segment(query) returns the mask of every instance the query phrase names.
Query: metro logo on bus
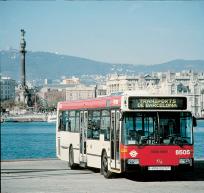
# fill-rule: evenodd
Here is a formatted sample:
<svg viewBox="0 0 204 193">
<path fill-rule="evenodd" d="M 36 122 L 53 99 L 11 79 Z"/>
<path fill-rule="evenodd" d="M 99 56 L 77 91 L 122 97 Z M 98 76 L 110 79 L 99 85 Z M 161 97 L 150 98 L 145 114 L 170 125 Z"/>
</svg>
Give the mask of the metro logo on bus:
<svg viewBox="0 0 204 193">
<path fill-rule="evenodd" d="M 136 152 L 138 151 L 133 150 L 128 154 L 132 157 L 136 157 L 138 153 Z"/>
</svg>

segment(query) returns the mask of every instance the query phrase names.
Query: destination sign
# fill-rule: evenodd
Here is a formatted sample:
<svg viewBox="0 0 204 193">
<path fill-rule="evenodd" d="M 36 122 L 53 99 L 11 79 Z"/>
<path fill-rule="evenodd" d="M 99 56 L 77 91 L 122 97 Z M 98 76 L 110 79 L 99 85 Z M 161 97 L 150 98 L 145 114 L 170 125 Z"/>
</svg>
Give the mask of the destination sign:
<svg viewBox="0 0 204 193">
<path fill-rule="evenodd" d="M 163 109 L 182 110 L 187 109 L 187 99 L 184 97 L 129 97 L 129 104 L 128 102 L 129 109 Z"/>
</svg>

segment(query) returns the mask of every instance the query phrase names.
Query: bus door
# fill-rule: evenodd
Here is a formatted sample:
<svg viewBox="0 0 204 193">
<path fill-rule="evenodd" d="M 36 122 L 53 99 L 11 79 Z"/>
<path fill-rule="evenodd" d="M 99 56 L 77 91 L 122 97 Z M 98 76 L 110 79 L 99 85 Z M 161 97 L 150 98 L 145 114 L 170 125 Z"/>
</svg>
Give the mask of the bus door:
<svg viewBox="0 0 204 193">
<path fill-rule="evenodd" d="M 120 153 L 119 149 L 120 135 L 120 114 L 119 110 L 112 110 L 111 113 L 111 145 L 111 169 L 120 170 Z"/>
<path fill-rule="evenodd" d="M 83 165 L 85 166 L 87 161 L 86 150 L 87 133 L 87 129 L 88 117 L 88 112 L 86 111 L 81 111 L 80 114 L 80 165 L 83 166 Z"/>
</svg>

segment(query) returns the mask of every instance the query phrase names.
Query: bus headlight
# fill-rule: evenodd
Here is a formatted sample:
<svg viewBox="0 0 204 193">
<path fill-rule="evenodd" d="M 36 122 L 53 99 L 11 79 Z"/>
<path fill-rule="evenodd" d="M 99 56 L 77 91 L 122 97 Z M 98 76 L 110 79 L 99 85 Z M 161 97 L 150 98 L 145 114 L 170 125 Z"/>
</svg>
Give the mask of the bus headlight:
<svg viewBox="0 0 204 193">
<path fill-rule="evenodd" d="M 135 165 L 139 164 L 139 159 L 128 159 L 127 162 L 127 164 L 131 165 Z"/>
<path fill-rule="evenodd" d="M 179 164 L 188 164 L 192 165 L 192 159 L 188 158 L 182 158 L 179 160 Z"/>
</svg>

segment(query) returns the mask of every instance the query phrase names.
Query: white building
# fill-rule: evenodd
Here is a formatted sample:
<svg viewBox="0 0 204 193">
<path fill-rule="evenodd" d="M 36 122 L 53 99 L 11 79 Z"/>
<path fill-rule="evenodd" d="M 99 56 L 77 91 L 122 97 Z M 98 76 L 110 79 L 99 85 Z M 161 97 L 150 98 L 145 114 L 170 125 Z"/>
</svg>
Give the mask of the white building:
<svg viewBox="0 0 204 193">
<path fill-rule="evenodd" d="M 204 73 L 185 72 L 182 72 L 178 73 L 167 73 L 166 79 L 167 80 L 162 82 L 164 88 L 166 85 L 166 90 L 168 94 L 177 94 L 187 96 L 189 97 L 190 106 L 192 111 L 194 115 L 198 117 L 203 116 L 204 110 Z"/>
<path fill-rule="evenodd" d="M 80 79 L 73 76 L 72 78 L 66 78 L 62 80 L 61 84 L 71 85 L 75 85 L 80 84 Z"/>
<path fill-rule="evenodd" d="M 97 97 L 106 95 L 106 87 L 104 85 L 96 86 L 86 86 L 81 84 L 74 87 L 67 87 L 66 90 L 66 100 L 68 101 L 75 100 L 88 99 Z"/>
<path fill-rule="evenodd" d="M 122 92 L 127 91 L 136 90 L 142 87 L 142 86 L 139 82 L 139 77 L 132 76 L 118 75 L 112 75 L 107 79 L 106 83 L 107 89 L 107 94 L 110 95 L 112 93 Z"/>
<path fill-rule="evenodd" d="M 136 90 L 139 90 L 150 87 L 154 87 L 158 85 L 160 81 L 160 79 L 156 76 L 147 74 L 143 76 L 135 76 L 117 75 L 113 75 L 109 76 L 106 83 L 107 89 L 107 94 L 115 93 L 120 92 Z"/>
<path fill-rule="evenodd" d="M 106 83 L 107 87 L 107 94 L 135 90 L 148 90 L 152 92 L 160 94 L 163 93 L 171 95 L 181 95 L 188 96 L 189 98 L 191 110 L 196 117 L 204 116 L 204 73 L 195 73 L 190 71 L 188 72 L 184 72 L 174 73 L 170 72 L 164 73 L 155 73 L 151 75 L 148 74 L 143 76 L 133 76 L 115 75 L 109 76 Z"/>
<path fill-rule="evenodd" d="M 15 88 L 16 84 L 15 80 L 14 80 L 9 77 L 0 77 L 0 85 L 1 97 L 1 101 L 4 100 L 15 99 Z"/>
<path fill-rule="evenodd" d="M 50 79 L 46 79 L 48 78 L 44 79 L 44 85 L 48 85 L 52 84 L 52 80 Z"/>
<path fill-rule="evenodd" d="M 66 90 L 66 101 L 77 100 L 84 99 L 95 98 L 96 94 L 96 88 L 97 87 L 93 86 L 78 85 L 74 87 L 67 87 Z"/>
</svg>

